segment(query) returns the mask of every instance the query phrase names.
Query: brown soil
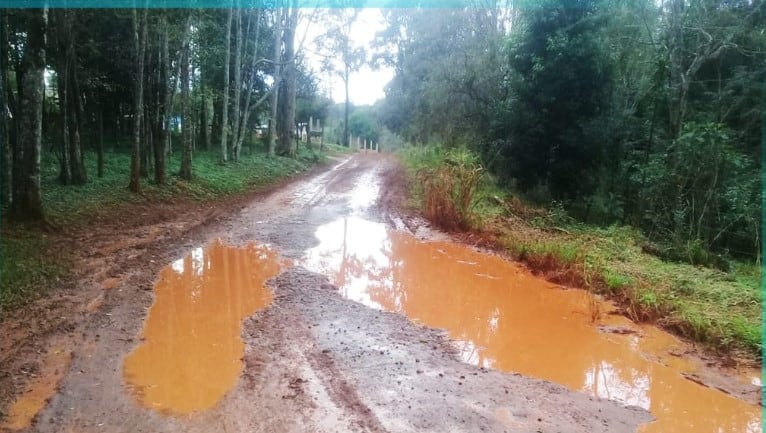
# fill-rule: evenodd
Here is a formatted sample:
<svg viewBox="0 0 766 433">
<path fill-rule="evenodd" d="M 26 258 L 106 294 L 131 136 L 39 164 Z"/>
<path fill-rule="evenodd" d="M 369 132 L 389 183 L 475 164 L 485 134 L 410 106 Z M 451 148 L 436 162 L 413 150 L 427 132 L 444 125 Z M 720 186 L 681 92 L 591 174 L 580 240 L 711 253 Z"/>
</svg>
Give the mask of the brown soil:
<svg viewBox="0 0 766 433">
<path fill-rule="evenodd" d="M 196 247 L 218 238 L 233 244 L 255 241 L 272 244 L 287 258 L 298 258 L 317 242 L 313 235 L 318 226 L 350 213 L 349 193 L 363 178 L 381 183 L 383 192 L 375 207 L 366 210 L 365 217 L 408 229 L 420 237 L 436 236 L 423 221 L 402 208 L 406 190 L 401 170 L 392 157 L 358 154 L 334 168 L 326 168 L 262 192 L 209 204 L 185 203 L 133 207 L 57 241 L 75 256 L 74 279 L 52 290 L 52 294 L 4 317 L 0 327 L 3 338 L 0 359 L 0 405 L 5 411 L 44 368 L 42 356 L 55 343 L 72 349 L 71 363 L 56 392 L 26 431 L 128 432 L 149 431 L 185 432 L 296 431 L 496 431 L 629 432 L 652 417 L 644 411 L 593 398 L 548 382 L 479 368 L 460 362 L 443 333 L 414 324 L 401 315 L 377 311 L 348 300 L 329 288 L 327 278 L 298 267 L 290 268 L 268 283 L 274 289 L 274 304 L 245 320 L 242 336 L 245 344 L 244 370 L 234 388 L 211 410 L 183 417 L 167 415 L 142 407 L 126 389 L 121 369 L 125 358 L 137 345 L 147 311 L 153 301 L 152 289 L 161 268 Z"/>
</svg>

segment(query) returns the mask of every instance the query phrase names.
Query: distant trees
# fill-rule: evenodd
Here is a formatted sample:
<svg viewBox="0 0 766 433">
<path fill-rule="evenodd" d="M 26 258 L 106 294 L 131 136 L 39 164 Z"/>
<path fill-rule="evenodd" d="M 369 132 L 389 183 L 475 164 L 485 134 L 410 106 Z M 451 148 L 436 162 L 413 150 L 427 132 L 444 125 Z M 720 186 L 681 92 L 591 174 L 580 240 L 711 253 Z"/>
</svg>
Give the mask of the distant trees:
<svg viewBox="0 0 766 433">
<path fill-rule="evenodd" d="M 344 84 L 345 99 L 342 142 L 343 146 L 349 146 L 349 122 L 350 104 L 349 85 L 351 73 L 356 72 L 366 63 L 367 52 L 363 47 L 355 45 L 351 37 L 351 30 L 358 16 L 359 9 L 345 7 L 331 10 L 328 18 L 329 24 L 326 32 L 316 41 L 320 51 L 324 52 L 325 59 L 323 63 L 323 69 L 340 77 Z M 336 61 L 340 56 L 340 62 Z"/>
<path fill-rule="evenodd" d="M 385 12 L 388 28 L 380 34 L 377 61 L 392 65 L 397 73 L 385 91 L 387 97 L 379 112 L 385 126 L 415 143 L 441 142 L 448 146 L 466 145 L 482 155 L 484 162 L 505 183 L 537 201 L 561 200 L 573 215 L 593 223 L 630 222 L 681 255 L 693 244 L 705 249 L 754 256 L 759 249 L 761 211 L 758 202 L 764 83 L 766 79 L 766 7 L 763 2 L 730 0 L 597 1 L 548 0 L 514 10 L 463 7 L 437 11 L 422 9 Z"/>
<path fill-rule="evenodd" d="M 282 1 L 277 8 L 261 8 L 261 0 L 237 0 L 227 9 L 104 9 L 4 10 L 0 24 L 0 85 L 2 96 L 2 208 L 18 219 L 43 218 L 40 165 L 41 156 L 58 159 L 58 181 L 64 184 L 82 184 L 89 181 L 86 155 L 92 151 L 96 159 L 95 178 L 105 175 L 105 148 L 131 154 L 130 173 L 125 180 L 132 192 L 141 192 L 141 184 L 151 178 L 156 185 L 166 184 L 168 173 L 186 180 L 193 179 L 194 153 L 206 150 L 216 136 L 216 150 L 222 162 L 239 161 L 244 147 L 253 146 L 253 124 L 262 122 L 273 108 L 272 125 L 280 124 L 279 149 L 281 154 L 295 156 L 295 121 L 299 82 L 296 62 L 299 55 L 295 35 L 300 10 Z M 318 94 L 302 94 L 303 105 L 322 107 L 314 101 Z M 169 159 L 175 149 L 181 158 Z M 181 166 L 168 168 L 169 161 Z"/>
</svg>

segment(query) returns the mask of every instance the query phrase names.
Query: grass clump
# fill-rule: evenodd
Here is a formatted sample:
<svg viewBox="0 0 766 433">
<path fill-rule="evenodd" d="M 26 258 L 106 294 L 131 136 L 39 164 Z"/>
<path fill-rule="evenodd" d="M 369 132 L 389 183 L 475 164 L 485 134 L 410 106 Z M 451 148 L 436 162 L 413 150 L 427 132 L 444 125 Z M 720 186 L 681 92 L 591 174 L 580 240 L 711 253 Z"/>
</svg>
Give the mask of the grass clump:
<svg viewBox="0 0 766 433">
<path fill-rule="evenodd" d="M 420 150 L 416 148 L 410 148 L 411 155 L 408 159 L 413 163 L 411 167 L 418 182 L 420 196 L 422 200 L 424 212 L 428 218 L 442 228 L 449 231 L 460 230 L 465 230 L 471 227 L 473 220 L 473 207 L 476 203 L 476 195 L 485 173 L 477 157 L 469 151 L 462 149 L 449 150 L 442 156 L 433 148 L 427 147 Z"/>
</svg>

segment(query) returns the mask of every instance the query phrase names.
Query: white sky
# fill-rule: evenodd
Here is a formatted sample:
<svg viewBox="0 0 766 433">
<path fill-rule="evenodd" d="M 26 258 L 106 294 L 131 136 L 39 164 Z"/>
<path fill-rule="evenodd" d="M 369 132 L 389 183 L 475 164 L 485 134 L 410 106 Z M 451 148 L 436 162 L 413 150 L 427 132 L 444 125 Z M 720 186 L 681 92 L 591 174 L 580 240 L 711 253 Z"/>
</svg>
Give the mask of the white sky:
<svg viewBox="0 0 766 433">
<path fill-rule="evenodd" d="M 320 91 L 331 96 L 334 101 L 342 103 L 345 99 L 345 92 L 342 80 L 338 77 L 321 71 L 321 58 L 313 53 L 316 48 L 314 40 L 326 30 L 321 22 L 311 23 L 302 19 L 296 33 L 297 44 L 307 31 L 303 51 L 309 65 L 319 77 L 320 85 Z M 349 94 L 351 102 L 356 105 L 372 105 L 376 100 L 384 98 L 384 87 L 394 76 L 393 68 L 385 67 L 373 70 L 365 64 L 359 71 L 351 74 L 349 85 Z M 364 47 L 370 56 L 370 46 L 376 33 L 384 29 L 385 25 L 380 9 L 370 8 L 363 8 L 359 13 L 352 27 L 351 34 L 354 45 Z"/>
</svg>

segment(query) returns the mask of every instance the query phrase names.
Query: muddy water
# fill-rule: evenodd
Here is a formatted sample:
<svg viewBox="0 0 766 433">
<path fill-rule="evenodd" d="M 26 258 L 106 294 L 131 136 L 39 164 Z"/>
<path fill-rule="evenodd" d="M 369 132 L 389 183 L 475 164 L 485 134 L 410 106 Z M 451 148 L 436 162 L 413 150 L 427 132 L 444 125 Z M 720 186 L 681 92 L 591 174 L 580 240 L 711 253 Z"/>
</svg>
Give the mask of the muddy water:
<svg viewBox="0 0 766 433">
<path fill-rule="evenodd" d="M 692 372 L 694 367 L 682 359 L 668 354 L 681 342 L 657 328 L 637 325 L 622 317 L 608 314 L 613 308 L 609 303 L 598 301 L 582 290 L 565 290 L 532 275 L 522 267 L 494 256 L 482 254 L 462 246 L 446 242 L 423 243 L 404 233 L 387 229 L 384 225 L 352 217 L 321 226 L 316 233 L 321 245 L 307 252 L 305 263 L 308 268 L 330 275 L 344 296 L 372 307 L 401 313 L 428 326 L 446 329 L 465 361 L 481 366 L 515 372 L 556 382 L 573 389 L 649 410 L 658 420 L 642 427 L 642 432 L 653 433 L 761 432 L 761 417 L 759 409 L 724 393 L 697 384 L 682 377 L 682 372 Z M 612 329 L 636 333 L 620 334 L 605 331 Z"/>
<path fill-rule="evenodd" d="M 20 430 L 30 426 L 34 418 L 56 391 L 59 383 L 67 371 L 72 357 L 70 351 L 57 344 L 50 348 L 44 359 L 43 368 L 22 395 L 10 406 L 6 419 L 0 427 L 12 430 Z"/>
<path fill-rule="evenodd" d="M 272 293 L 264 286 L 265 281 L 278 273 L 282 265 L 275 251 L 268 248 L 252 244 L 240 248 L 230 247 L 216 240 L 205 248 L 199 248 L 163 269 L 155 288 L 155 298 L 144 327 L 141 345 L 125 359 L 124 377 L 137 399 L 144 405 L 160 411 L 178 414 L 186 414 L 212 407 L 233 387 L 242 370 L 243 343 L 240 337 L 243 319 L 272 302 Z"/>
</svg>

